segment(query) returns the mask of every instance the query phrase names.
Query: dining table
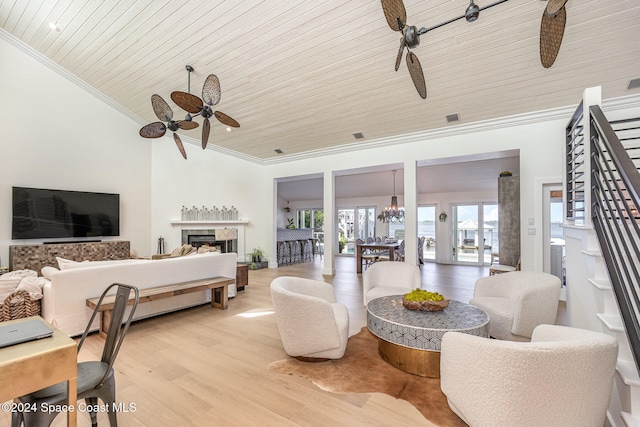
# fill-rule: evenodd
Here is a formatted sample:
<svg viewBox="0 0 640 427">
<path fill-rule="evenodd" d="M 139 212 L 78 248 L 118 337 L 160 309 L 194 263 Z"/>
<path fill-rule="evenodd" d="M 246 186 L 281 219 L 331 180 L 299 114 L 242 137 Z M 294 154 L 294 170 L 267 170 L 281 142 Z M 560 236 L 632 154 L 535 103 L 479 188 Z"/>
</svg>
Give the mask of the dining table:
<svg viewBox="0 0 640 427">
<path fill-rule="evenodd" d="M 356 244 L 356 264 L 357 274 L 362 274 L 362 256 L 366 251 L 371 250 L 384 251 L 384 250 L 388 251 L 389 255 L 389 261 L 394 261 L 396 249 L 398 249 L 401 243 L 397 242 L 376 242 L 360 244 Z"/>
</svg>

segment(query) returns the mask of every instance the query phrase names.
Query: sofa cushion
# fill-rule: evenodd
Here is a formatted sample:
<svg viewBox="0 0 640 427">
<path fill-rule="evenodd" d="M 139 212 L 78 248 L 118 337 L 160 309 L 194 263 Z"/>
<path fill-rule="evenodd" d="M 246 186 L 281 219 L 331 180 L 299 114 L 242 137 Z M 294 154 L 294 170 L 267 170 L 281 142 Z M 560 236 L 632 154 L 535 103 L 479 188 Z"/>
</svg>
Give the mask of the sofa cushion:
<svg viewBox="0 0 640 427">
<path fill-rule="evenodd" d="M 129 263 L 142 262 L 147 260 L 141 259 L 132 259 L 114 260 L 94 261 L 90 261 L 86 260 L 81 262 L 63 259 L 64 258 L 57 258 L 60 270 L 67 270 L 81 268 L 94 267 L 110 265 L 125 264 Z"/>
<path fill-rule="evenodd" d="M 41 272 L 42 276 L 50 280 L 51 280 L 52 276 L 60 272 L 60 270 L 52 266 L 46 266 L 41 269 Z"/>
</svg>

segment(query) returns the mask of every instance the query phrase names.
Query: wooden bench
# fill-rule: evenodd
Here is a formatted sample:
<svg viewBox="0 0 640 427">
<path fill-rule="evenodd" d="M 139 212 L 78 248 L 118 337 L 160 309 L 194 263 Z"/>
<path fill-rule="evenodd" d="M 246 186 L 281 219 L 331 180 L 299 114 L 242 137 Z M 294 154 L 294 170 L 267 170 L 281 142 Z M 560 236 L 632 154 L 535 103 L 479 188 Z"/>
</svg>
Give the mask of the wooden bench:
<svg viewBox="0 0 640 427">
<path fill-rule="evenodd" d="M 143 289 L 139 291 L 139 303 L 142 303 L 209 289 L 211 290 L 211 306 L 224 310 L 228 309 L 228 285 L 235 283 L 235 278 L 221 277 L 204 279 L 172 284 L 150 288 Z M 99 335 L 105 339 L 110 324 L 115 298 L 112 294 L 104 297 L 100 310 L 100 324 Z M 92 298 L 86 300 L 86 305 L 95 310 L 100 297 Z M 133 293 L 128 300 L 128 305 L 132 305 L 134 301 Z"/>
</svg>

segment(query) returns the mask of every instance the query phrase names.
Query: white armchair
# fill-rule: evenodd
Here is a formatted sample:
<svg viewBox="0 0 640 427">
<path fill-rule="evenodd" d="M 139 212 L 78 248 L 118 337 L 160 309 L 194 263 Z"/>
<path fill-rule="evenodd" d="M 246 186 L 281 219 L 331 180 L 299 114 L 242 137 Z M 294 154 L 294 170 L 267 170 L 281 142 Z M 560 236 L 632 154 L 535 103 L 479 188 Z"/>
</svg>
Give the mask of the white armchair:
<svg viewBox="0 0 640 427">
<path fill-rule="evenodd" d="M 446 395 L 450 408 L 468 424 L 473 427 L 487 426 L 496 427 L 564 427 L 568 426 L 595 427 L 603 426 L 612 391 L 618 348 L 616 339 L 603 333 L 555 325 L 542 325 L 535 328 L 530 342 L 515 342 L 489 339 L 456 332 L 447 332 L 443 337 L 441 348 L 441 390 Z"/>
<path fill-rule="evenodd" d="M 475 284 L 474 295 L 469 303 L 488 313 L 490 317 L 489 328 L 489 336 L 498 339 L 516 341 L 529 341 L 534 328 L 541 324 L 554 324 L 558 307 L 561 284 L 559 278 L 551 274 L 536 272 L 517 271 L 481 278 Z"/>
<path fill-rule="evenodd" d="M 272 281 L 270 287 L 276 320 L 285 352 L 291 356 L 305 361 L 331 359 L 338 359 L 342 357 L 346 349 L 349 329 L 349 315 L 345 305 L 337 303 L 333 288 L 330 284 L 320 281 L 286 276 L 282 276 Z"/>
<path fill-rule="evenodd" d="M 365 306 L 373 299 L 384 296 L 404 294 L 421 287 L 421 274 L 420 270 L 417 266 L 403 262 L 378 262 L 368 267 L 363 276 L 363 301 Z"/>
</svg>

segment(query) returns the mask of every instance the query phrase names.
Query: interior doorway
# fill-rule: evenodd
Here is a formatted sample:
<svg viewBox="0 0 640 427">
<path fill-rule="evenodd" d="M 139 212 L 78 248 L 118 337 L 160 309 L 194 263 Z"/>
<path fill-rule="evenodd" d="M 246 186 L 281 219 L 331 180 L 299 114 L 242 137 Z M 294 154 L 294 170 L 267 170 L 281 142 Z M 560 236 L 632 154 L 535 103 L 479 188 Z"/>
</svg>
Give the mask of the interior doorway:
<svg viewBox="0 0 640 427">
<path fill-rule="evenodd" d="M 555 275 L 560 278 L 563 286 L 565 285 L 565 241 L 562 227 L 563 219 L 563 189 L 559 182 L 554 184 L 543 185 L 543 271 Z"/>
</svg>

